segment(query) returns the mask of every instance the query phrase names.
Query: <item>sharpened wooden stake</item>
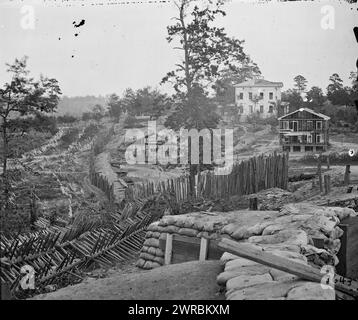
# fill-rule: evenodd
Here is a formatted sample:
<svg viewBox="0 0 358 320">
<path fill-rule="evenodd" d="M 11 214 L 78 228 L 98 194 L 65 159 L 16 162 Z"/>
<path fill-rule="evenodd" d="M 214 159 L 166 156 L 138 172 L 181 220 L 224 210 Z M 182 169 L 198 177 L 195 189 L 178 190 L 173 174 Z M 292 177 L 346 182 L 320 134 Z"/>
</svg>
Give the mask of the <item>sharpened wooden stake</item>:
<svg viewBox="0 0 358 320">
<path fill-rule="evenodd" d="M 200 246 L 199 261 L 205 261 L 207 257 L 208 249 L 208 244 L 209 240 L 203 237 L 202 236 Z"/>
<path fill-rule="evenodd" d="M 347 185 L 351 184 L 350 183 L 350 165 L 346 165 L 344 180 L 344 184 Z"/>
<path fill-rule="evenodd" d="M 169 233 L 167 233 L 166 236 L 166 242 L 165 251 L 164 264 L 167 265 L 171 264 L 172 256 L 172 251 L 173 235 Z"/>
</svg>

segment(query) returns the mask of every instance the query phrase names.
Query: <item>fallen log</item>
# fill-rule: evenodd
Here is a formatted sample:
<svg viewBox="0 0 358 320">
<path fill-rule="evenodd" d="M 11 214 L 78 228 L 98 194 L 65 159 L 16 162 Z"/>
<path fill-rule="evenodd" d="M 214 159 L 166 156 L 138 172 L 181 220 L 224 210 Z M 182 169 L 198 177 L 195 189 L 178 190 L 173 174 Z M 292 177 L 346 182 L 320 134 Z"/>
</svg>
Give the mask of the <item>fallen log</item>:
<svg viewBox="0 0 358 320">
<path fill-rule="evenodd" d="M 295 262 L 291 260 L 263 251 L 263 249 L 247 243 L 243 244 L 232 240 L 223 238 L 218 244 L 219 247 L 227 252 L 256 262 L 297 276 L 303 279 L 321 283 L 323 276 L 325 275 L 318 270 L 310 266 Z M 334 278 L 334 289 L 342 292 L 357 299 L 358 297 L 358 282 L 335 275 Z"/>
</svg>

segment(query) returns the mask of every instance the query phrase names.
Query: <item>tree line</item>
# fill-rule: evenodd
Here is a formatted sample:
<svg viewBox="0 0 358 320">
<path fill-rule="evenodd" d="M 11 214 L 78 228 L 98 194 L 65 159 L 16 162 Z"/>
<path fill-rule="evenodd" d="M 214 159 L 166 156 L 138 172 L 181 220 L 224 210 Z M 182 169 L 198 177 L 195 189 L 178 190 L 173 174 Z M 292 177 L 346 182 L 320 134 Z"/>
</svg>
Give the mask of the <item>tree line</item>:
<svg viewBox="0 0 358 320">
<path fill-rule="evenodd" d="M 325 90 L 317 86 L 312 86 L 309 90 L 307 87 L 307 80 L 304 76 L 299 75 L 294 78 L 294 88 L 286 91 L 282 93 L 282 101 L 288 102 L 290 107 L 291 112 L 302 107 L 307 107 L 315 111 L 324 113 L 331 116 L 333 122 L 344 121 L 351 124 L 358 124 L 358 110 L 354 103 L 358 98 L 357 72 L 350 72 L 349 80 L 351 81 L 351 86 L 344 86 L 343 81 L 337 73 L 332 74 L 329 78 L 329 83 Z"/>
</svg>

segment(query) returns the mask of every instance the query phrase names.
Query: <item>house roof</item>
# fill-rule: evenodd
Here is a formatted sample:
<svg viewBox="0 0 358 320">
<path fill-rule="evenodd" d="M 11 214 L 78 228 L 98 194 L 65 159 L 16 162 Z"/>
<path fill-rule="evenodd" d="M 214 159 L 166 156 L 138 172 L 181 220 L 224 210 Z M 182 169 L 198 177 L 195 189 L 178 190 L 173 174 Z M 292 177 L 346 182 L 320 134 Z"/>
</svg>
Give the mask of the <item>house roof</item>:
<svg viewBox="0 0 358 320">
<path fill-rule="evenodd" d="M 272 82 L 267 80 L 261 79 L 250 79 L 252 80 L 245 81 L 241 83 L 234 85 L 234 87 L 283 87 L 283 83 L 281 82 Z"/>
<path fill-rule="evenodd" d="M 278 118 L 278 120 L 284 119 L 286 117 L 298 112 L 305 111 L 309 113 L 313 114 L 325 120 L 330 120 L 330 117 L 325 115 L 321 113 L 316 112 L 311 109 L 307 108 L 301 108 L 299 109 L 294 111 Z"/>
</svg>

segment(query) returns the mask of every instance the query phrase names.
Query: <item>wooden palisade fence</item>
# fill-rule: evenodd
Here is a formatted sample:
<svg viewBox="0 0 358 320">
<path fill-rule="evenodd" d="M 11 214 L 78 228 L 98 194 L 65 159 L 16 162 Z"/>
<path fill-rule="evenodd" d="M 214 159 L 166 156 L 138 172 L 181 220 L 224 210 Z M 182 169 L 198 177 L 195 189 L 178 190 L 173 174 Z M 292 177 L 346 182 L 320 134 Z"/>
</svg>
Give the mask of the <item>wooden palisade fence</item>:
<svg viewBox="0 0 358 320">
<path fill-rule="evenodd" d="M 195 190 L 191 190 L 192 188 L 189 176 L 185 176 L 164 181 L 156 182 L 137 183 L 131 186 L 126 189 L 126 199 L 144 198 L 159 193 L 170 193 L 174 194 L 178 203 L 186 201 L 193 197 L 209 199 L 214 199 L 237 195 L 246 195 L 258 192 L 267 189 L 275 187 L 287 189 L 288 179 L 288 153 L 279 154 L 275 153 L 272 155 L 266 156 L 262 155 L 234 164 L 231 173 L 224 175 L 216 175 L 213 171 L 201 173 L 200 179 L 196 179 Z"/>
</svg>

